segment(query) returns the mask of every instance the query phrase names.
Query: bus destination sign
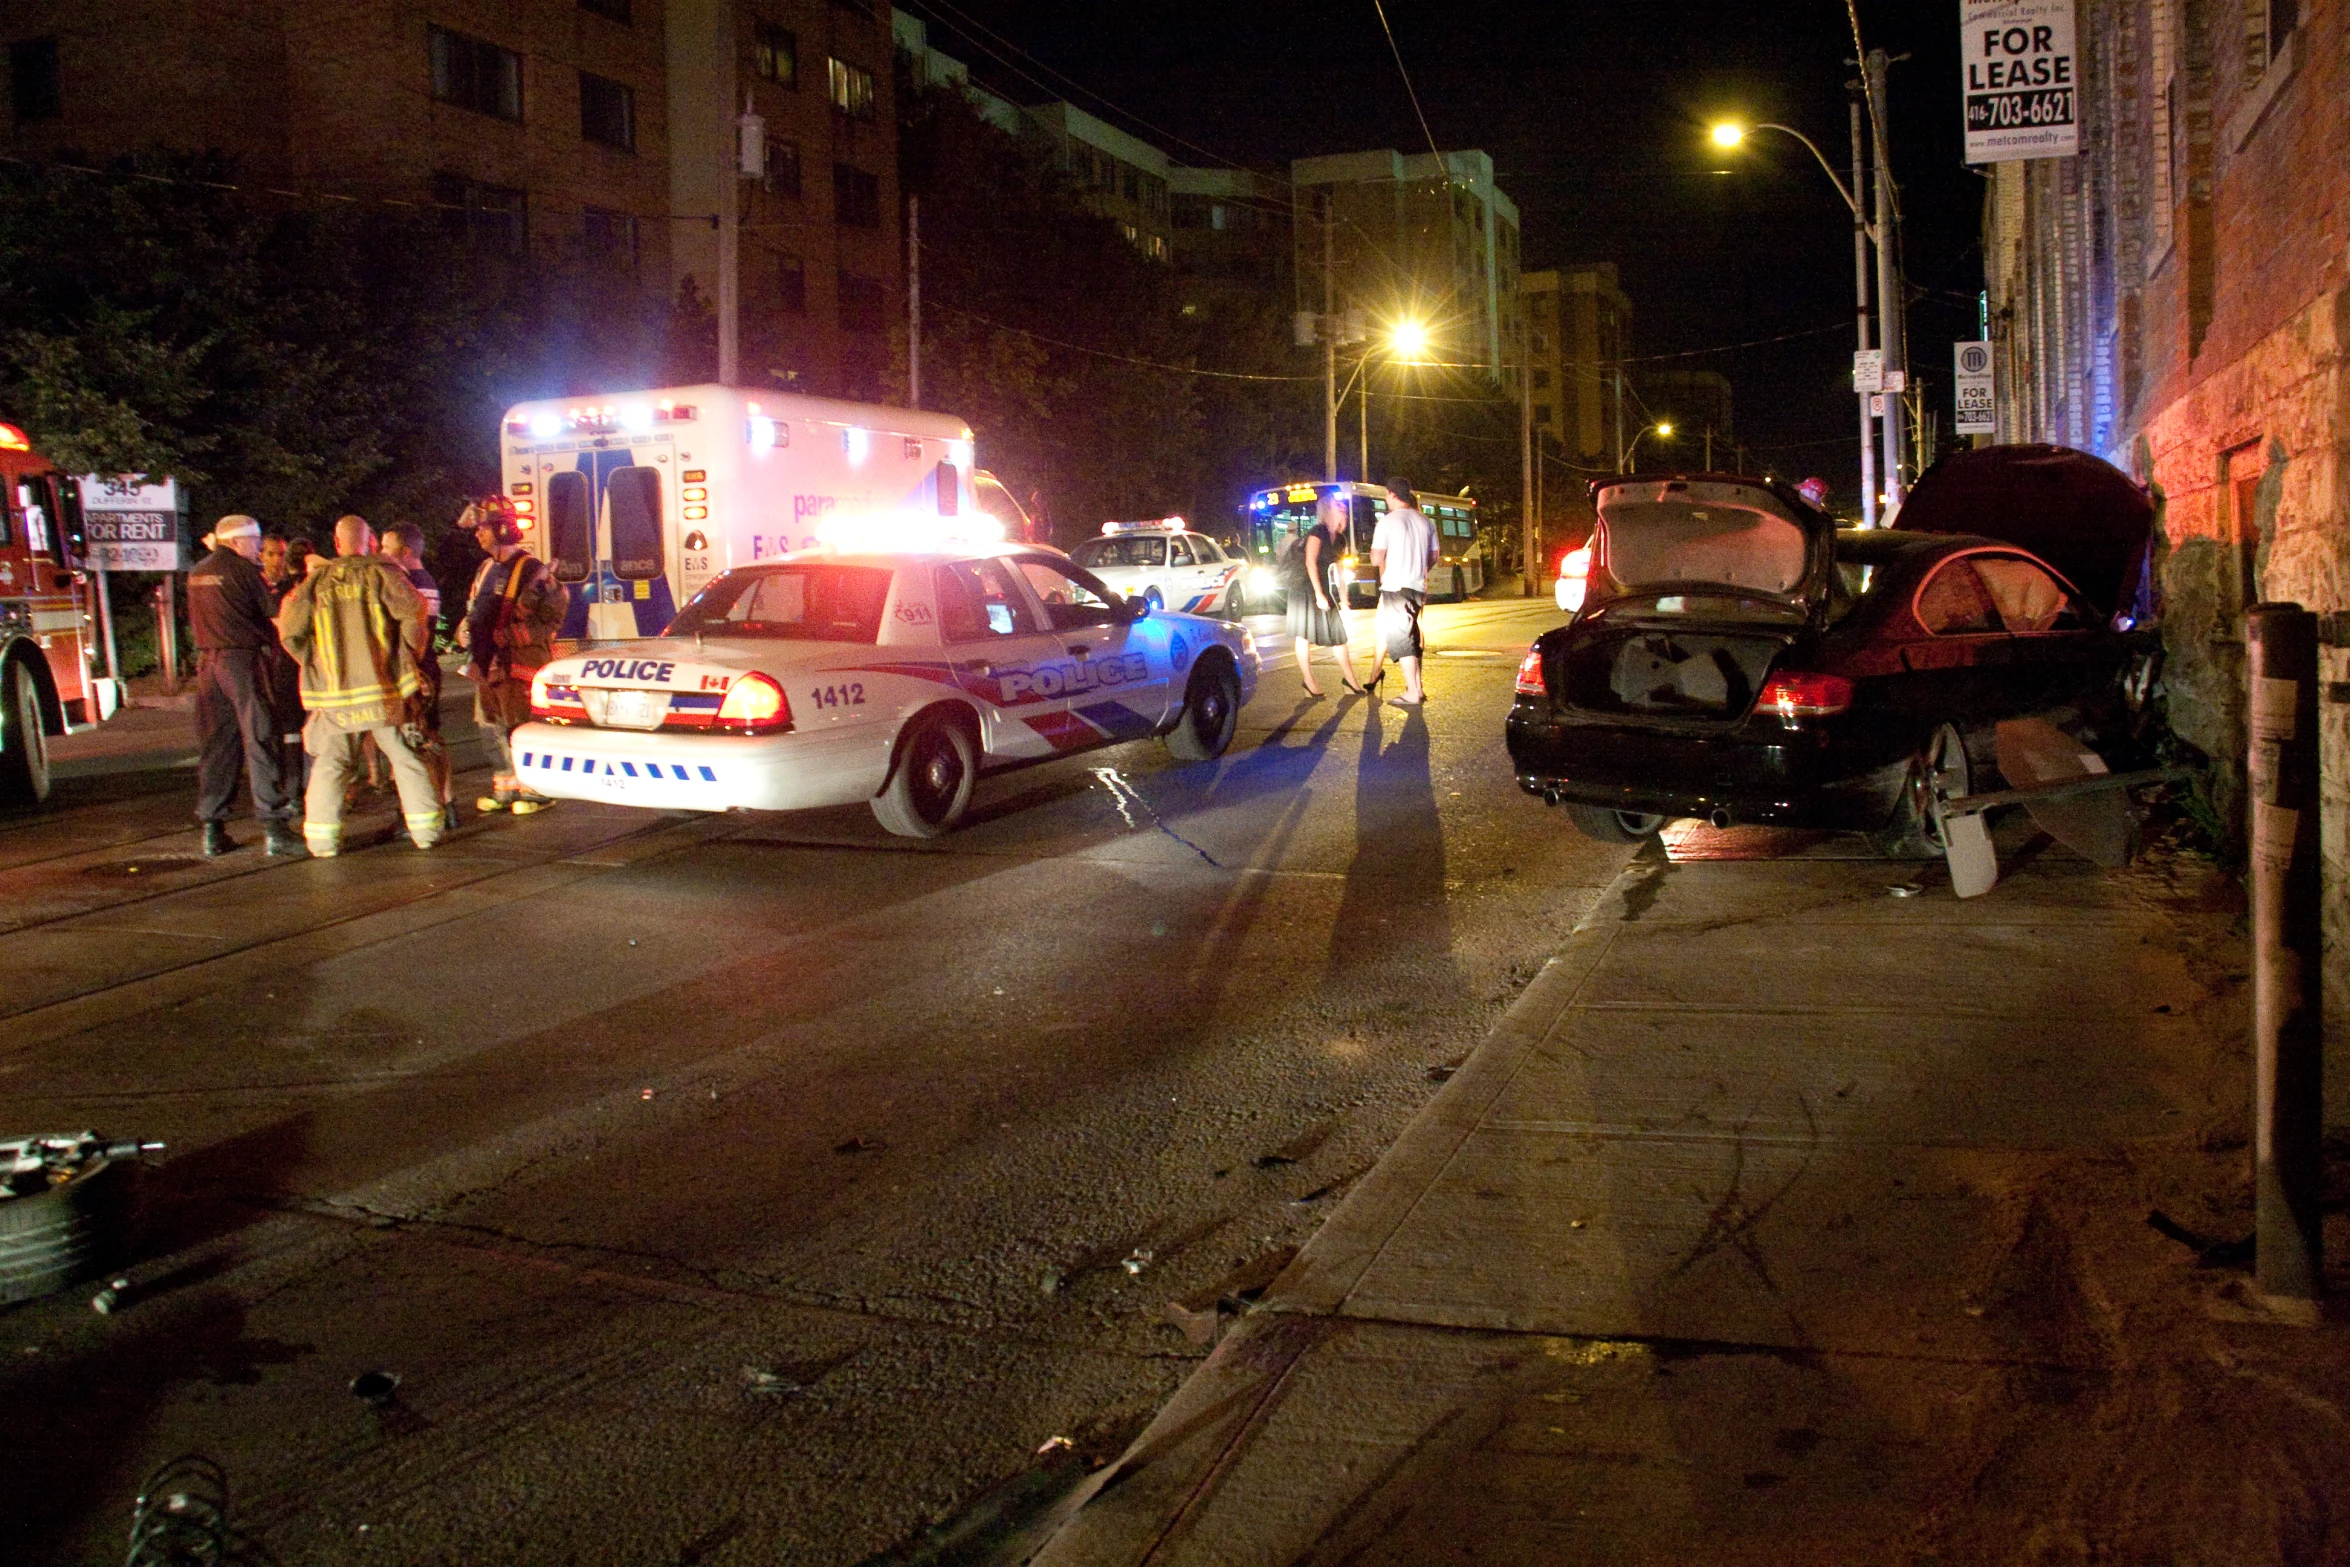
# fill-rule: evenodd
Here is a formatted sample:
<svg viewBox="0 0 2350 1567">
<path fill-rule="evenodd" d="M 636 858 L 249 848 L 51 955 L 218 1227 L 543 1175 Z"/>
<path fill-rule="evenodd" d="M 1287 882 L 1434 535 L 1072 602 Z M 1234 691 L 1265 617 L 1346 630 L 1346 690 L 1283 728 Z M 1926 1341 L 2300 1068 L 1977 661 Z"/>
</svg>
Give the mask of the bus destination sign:
<svg viewBox="0 0 2350 1567">
<path fill-rule="evenodd" d="M 1970 164 L 2076 155 L 2079 150 L 2079 73 L 2075 42 L 2075 0 L 1962 0 L 1962 32 L 1966 160 Z"/>
</svg>

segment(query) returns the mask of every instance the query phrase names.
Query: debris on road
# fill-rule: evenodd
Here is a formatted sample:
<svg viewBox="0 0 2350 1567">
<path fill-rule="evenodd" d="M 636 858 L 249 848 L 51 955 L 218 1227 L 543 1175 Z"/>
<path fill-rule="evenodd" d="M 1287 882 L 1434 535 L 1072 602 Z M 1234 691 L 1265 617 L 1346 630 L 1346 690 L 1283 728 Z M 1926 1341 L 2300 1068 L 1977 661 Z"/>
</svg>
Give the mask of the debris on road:
<svg viewBox="0 0 2350 1567">
<path fill-rule="evenodd" d="M 1037 1456 L 1046 1457 L 1058 1452 L 1075 1450 L 1075 1443 L 1067 1436 L 1057 1435 L 1050 1438 L 1036 1449 Z"/>
<path fill-rule="evenodd" d="M 1888 886 L 1886 890 L 1889 895 L 1896 898 L 1908 898 L 1917 896 L 1924 890 L 1921 884 L 1896 883 Z"/>
<path fill-rule="evenodd" d="M 117 1171 L 128 1167 L 125 1161 L 162 1148 L 162 1143 L 107 1139 L 87 1130 L 79 1133 L 35 1134 L 0 1140 L 0 1306 L 37 1298 L 105 1274 L 121 1265 L 128 1238 L 128 1194 Z"/>
<path fill-rule="evenodd" d="M 403 1377 L 397 1372 L 379 1369 L 364 1372 L 353 1378 L 349 1385 L 350 1393 L 364 1402 L 379 1407 L 387 1405 L 395 1399 Z"/>
<path fill-rule="evenodd" d="M 1123 1260 L 1121 1266 L 1130 1275 L 1137 1275 L 1154 1260 L 1154 1252 L 1146 1248 L 1137 1247 Z"/>
<path fill-rule="evenodd" d="M 2199 1268 L 2246 1268 L 2255 1260 L 2255 1237 L 2250 1235 L 2234 1240 L 2217 1239 L 2203 1236 L 2186 1228 L 2159 1209 L 2148 1213 L 2147 1224 L 2163 1236 L 2187 1247 L 2196 1253 Z"/>
<path fill-rule="evenodd" d="M 1167 1303 L 1164 1310 L 1165 1320 L 1182 1330 L 1188 1342 L 1201 1345 L 1212 1344 L 1222 1317 L 1247 1311 L 1298 1254 L 1297 1246 L 1282 1246 L 1251 1257 L 1214 1285 Z"/>
<path fill-rule="evenodd" d="M 751 1396 L 793 1397 L 805 1392 L 806 1386 L 791 1380 L 780 1373 L 746 1365 L 741 1368 L 744 1395 Z"/>
<path fill-rule="evenodd" d="M 834 1146 L 833 1152 L 837 1155 L 854 1155 L 862 1153 L 880 1151 L 887 1146 L 883 1141 L 856 1136 Z"/>
<path fill-rule="evenodd" d="M 214 1564 L 249 1559 L 239 1551 L 243 1543 L 228 1525 L 228 1484 L 220 1465 L 199 1454 L 183 1454 L 157 1469 L 141 1487 L 135 1500 L 126 1567 L 180 1567 L 184 1564 Z"/>
<path fill-rule="evenodd" d="M 102 1315 L 110 1314 L 128 1303 L 131 1281 L 127 1276 L 118 1276 L 112 1280 L 92 1298 L 90 1303 L 93 1310 Z"/>
<path fill-rule="evenodd" d="M 1269 1170 L 1295 1164 L 1295 1159 L 1278 1153 L 1256 1156 L 1251 1162 L 1254 1167 L 1260 1170 Z"/>
<path fill-rule="evenodd" d="M 1040 1276 L 1040 1292 L 1048 1297 L 1057 1293 L 1065 1286 L 1066 1276 L 1063 1271 L 1057 1268 L 1046 1268 Z"/>
<path fill-rule="evenodd" d="M 656 1096 L 656 1090 L 650 1087 L 646 1087 L 640 1091 L 640 1098 L 644 1101 L 652 1101 Z"/>
<path fill-rule="evenodd" d="M 1429 1081 L 1436 1083 L 1448 1082 L 1457 1072 L 1458 1066 L 1448 1064 L 1433 1066 L 1427 1069 L 1426 1076 Z"/>
</svg>

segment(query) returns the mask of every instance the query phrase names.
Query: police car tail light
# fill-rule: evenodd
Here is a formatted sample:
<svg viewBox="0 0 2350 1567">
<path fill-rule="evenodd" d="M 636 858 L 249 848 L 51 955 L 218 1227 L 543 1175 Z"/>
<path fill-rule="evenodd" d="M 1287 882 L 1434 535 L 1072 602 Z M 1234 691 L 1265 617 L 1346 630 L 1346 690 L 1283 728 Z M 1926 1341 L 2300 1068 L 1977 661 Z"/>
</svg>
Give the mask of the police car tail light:
<svg viewBox="0 0 2350 1567">
<path fill-rule="evenodd" d="M 587 716 L 578 687 L 562 682 L 549 681 L 543 673 L 533 681 L 531 696 L 531 712 L 534 719 L 557 723 L 573 723 L 583 721 Z"/>
<path fill-rule="evenodd" d="M 716 728 L 746 734 L 765 734 L 789 731 L 793 722 L 787 696 L 774 679 L 752 670 L 741 675 L 728 686 L 718 712 Z"/>
<path fill-rule="evenodd" d="M 1541 649 L 1535 648 L 1530 650 L 1521 663 L 1515 681 L 1516 694 L 1528 696 L 1543 696 L 1547 694 Z"/>
</svg>

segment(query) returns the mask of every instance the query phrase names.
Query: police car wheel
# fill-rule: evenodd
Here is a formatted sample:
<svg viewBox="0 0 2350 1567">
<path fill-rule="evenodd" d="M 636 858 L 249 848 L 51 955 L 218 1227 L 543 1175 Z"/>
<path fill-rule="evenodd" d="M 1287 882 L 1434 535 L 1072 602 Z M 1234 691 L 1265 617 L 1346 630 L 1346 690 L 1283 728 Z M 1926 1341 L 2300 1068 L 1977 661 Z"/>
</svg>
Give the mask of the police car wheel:
<svg viewBox="0 0 2350 1567">
<path fill-rule="evenodd" d="M 1236 730 L 1240 696 L 1238 676 L 1228 661 L 1221 657 L 1204 658 L 1195 668 L 1188 685 L 1183 716 L 1167 736 L 1167 746 L 1173 755 L 1183 761 L 1210 761 L 1225 752 Z"/>
<path fill-rule="evenodd" d="M 879 823 L 892 834 L 918 838 L 938 837 L 956 827 L 968 809 L 976 776 L 976 750 L 965 727 L 942 716 L 928 716 L 910 725 L 902 740 L 898 761 L 884 789 L 870 804 Z"/>
<path fill-rule="evenodd" d="M 50 793 L 51 779 L 39 686 L 29 666 L 17 658 L 0 667 L 0 805 L 22 808 L 40 805 Z"/>
</svg>

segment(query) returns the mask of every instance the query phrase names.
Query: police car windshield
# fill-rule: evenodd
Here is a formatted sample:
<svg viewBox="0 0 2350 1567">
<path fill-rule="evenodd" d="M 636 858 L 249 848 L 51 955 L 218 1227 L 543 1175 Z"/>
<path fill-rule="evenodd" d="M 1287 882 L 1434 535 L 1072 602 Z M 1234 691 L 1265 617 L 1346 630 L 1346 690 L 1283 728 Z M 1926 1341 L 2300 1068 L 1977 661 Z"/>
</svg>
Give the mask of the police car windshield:
<svg viewBox="0 0 2350 1567">
<path fill-rule="evenodd" d="M 1164 535 L 1097 536 L 1079 543 L 1071 552 L 1071 559 L 1081 566 L 1091 569 L 1119 567 L 1153 567 L 1165 565 L 1167 557 L 1167 541 Z"/>
<path fill-rule="evenodd" d="M 667 634 L 672 637 L 697 635 L 749 639 L 875 643 L 893 574 L 888 568 L 803 563 L 781 566 L 737 569 L 709 583 L 677 614 Z"/>
</svg>

